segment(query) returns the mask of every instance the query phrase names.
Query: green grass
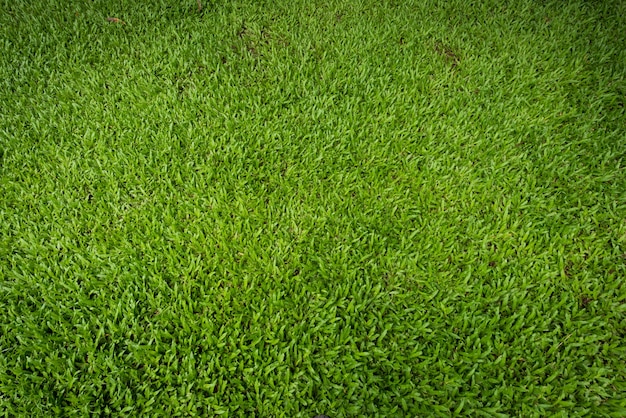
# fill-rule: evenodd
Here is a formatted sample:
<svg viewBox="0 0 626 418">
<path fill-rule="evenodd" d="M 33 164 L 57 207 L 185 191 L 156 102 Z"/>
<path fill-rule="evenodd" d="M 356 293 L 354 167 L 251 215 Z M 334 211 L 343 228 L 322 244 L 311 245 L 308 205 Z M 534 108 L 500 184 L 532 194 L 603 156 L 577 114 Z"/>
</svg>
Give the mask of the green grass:
<svg viewBox="0 0 626 418">
<path fill-rule="evenodd" d="M 195 1 L 5 1 L 0 2 L 0 407 L 1 416 L 170 416 L 203 415 L 283 417 L 422 416 L 626 416 L 626 31 L 626 2 L 605 1 L 398 1 L 343 0 L 205 1 L 199 13 Z"/>
</svg>

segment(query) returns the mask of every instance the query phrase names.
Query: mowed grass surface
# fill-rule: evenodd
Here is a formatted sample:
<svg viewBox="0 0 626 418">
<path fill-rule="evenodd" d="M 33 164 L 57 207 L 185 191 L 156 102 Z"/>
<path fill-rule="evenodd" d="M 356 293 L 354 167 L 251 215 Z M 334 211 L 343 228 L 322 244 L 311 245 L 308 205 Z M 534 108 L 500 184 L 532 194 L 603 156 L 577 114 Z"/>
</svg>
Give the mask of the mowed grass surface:
<svg viewBox="0 0 626 418">
<path fill-rule="evenodd" d="M 462 1 L 214 1 L 198 12 L 195 1 L 62 1 L 1 2 L 0 24 L 0 415 L 230 416 L 309 417 L 322 412 L 331 416 L 622 416 L 626 415 L 626 114 L 626 8 L 624 2 Z"/>
</svg>

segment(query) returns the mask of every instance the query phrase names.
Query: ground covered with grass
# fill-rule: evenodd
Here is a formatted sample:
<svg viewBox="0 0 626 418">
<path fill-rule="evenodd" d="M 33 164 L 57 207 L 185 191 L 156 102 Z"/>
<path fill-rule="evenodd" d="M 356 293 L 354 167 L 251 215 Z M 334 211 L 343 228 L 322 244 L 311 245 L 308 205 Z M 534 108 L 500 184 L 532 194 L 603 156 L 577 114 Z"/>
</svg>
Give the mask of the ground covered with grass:
<svg viewBox="0 0 626 418">
<path fill-rule="evenodd" d="M 312 417 L 470 415 L 499 416 L 624 416 L 626 412 L 626 81 L 626 2 L 517 0 L 512 2 L 335 0 L 203 2 L 200 12 L 196 1 L 6 1 L 0 10 L 0 416 L 169 415 Z"/>
</svg>

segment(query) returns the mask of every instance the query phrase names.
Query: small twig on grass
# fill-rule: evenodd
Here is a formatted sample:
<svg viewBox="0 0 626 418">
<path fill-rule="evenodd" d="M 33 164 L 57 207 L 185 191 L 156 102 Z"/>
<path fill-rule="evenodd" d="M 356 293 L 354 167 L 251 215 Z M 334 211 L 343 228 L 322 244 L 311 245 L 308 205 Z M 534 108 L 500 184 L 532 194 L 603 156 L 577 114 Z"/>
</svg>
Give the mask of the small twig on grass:
<svg viewBox="0 0 626 418">
<path fill-rule="evenodd" d="M 202 7 L 201 0 L 197 0 L 198 12 L 201 12 L 202 11 Z"/>
<path fill-rule="evenodd" d="M 114 17 L 107 17 L 106 19 L 108 22 L 125 25 L 127 23 L 122 20 L 118 18 Z"/>
</svg>

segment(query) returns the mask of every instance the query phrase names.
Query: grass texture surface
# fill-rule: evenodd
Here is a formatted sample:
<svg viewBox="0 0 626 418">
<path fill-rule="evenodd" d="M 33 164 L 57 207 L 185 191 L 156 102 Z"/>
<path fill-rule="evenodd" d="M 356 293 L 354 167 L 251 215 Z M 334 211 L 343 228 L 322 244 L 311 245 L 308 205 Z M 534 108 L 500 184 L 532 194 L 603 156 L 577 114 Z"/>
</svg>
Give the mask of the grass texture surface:
<svg viewBox="0 0 626 418">
<path fill-rule="evenodd" d="M 443 416 L 626 416 L 626 29 L 626 2 L 516 0 L 507 2 L 356 0 L 256 1 L 195 1 L 0 1 L 0 416 L 183 416 L 342 417 Z"/>
</svg>

